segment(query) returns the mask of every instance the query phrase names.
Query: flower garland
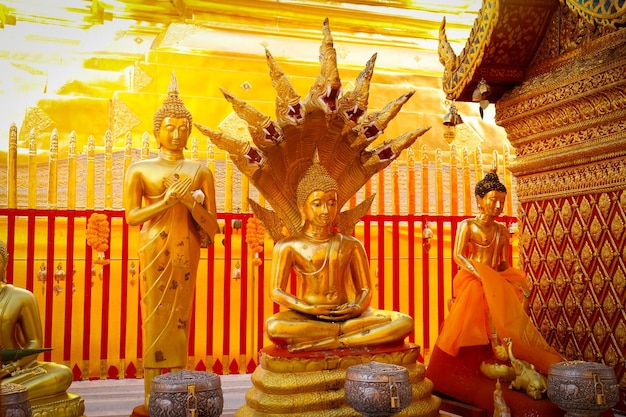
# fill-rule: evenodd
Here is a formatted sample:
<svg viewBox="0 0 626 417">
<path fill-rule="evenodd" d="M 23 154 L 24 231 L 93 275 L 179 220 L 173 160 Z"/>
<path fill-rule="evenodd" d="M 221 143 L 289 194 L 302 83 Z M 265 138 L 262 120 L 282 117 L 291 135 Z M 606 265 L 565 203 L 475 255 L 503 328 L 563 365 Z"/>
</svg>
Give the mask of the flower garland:
<svg viewBox="0 0 626 417">
<path fill-rule="evenodd" d="M 88 220 L 86 234 L 87 244 L 98 252 L 98 258 L 92 262 L 96 264 L 106 265 L 111 262 L 107 259 L 106 259 L 104 254 L 109 248 L 109 241 L 110 229 L 107 215 L 99 213 L 93 213 Z"/>
<path fill-rule="evenodd" d="M 265 234 L 265 230 L 258 219 L 254 216 L 248 218 L 246 228 L 246 242 L 250 251 L 254 253 L 254 257 L 252 261 L 252 265 L 257 267 L 261 265 L 263 261 L 258 257 L 258 253 L 262 252 L 264 249 Z"/>
</svg>

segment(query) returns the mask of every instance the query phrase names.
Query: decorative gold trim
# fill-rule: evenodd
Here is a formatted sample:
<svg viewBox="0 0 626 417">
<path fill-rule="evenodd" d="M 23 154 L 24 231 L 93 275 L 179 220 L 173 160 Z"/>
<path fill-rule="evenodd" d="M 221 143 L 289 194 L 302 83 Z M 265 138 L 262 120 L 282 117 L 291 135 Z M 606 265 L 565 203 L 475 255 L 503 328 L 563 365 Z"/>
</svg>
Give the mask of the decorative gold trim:
<svg viewBox="0 0 626 417">
<path fill-rule="evenodd" d="M 530 175 L 517 178 L 517 191 L 518 199 L 521 203 L 596 193 L 616 191 L 626 188 L 626 158 L 619 157 L 611 160 L 597 162 L 593 164 L 580 165 L 575 167 Z"/>
<path fill-rule="evenodd" d="M 560 0 L 578 15 L 592 25 L 598 24 L 604 26 L 608 26 L 612 28 L 626 24 L 626 3 L 622 0 L 606 0 L 602 1 L 586 0 Z"/>
<path fill-rule="evenodd" d="M 83 398 L 76 394 L 70 393 L 66 393 L 40 399 L 31 400 L 32 417 L 75 417 L 84 416 L 85 407 Z"/>
<path fill-rule="evenodd" d="M 498 21 L 500 6 L 500 0 L 484 0 L 466 44 L 460 55 L 457 57 L 448 41 L 445 32 L 445 18 L 442 22 L 439 32 L 439 60 L 444 65 L 443 90 L 449 100 L 455 100 L 460 96 L 464 88 L 471 82 L 475 72 L 480 65 L 491 36 Z"/>
</svg>

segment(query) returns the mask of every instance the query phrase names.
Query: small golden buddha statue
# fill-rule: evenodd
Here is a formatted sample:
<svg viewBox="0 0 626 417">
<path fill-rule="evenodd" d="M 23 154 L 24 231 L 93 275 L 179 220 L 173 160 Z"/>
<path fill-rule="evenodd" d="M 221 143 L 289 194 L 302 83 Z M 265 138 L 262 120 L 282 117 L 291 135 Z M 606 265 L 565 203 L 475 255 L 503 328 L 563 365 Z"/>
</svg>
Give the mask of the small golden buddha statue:
<svg viewBox="0 0 626 417">
<path fill-rule="evenodd" d="M 439 348 L 450 355 L 456 356 L 460 347 L 491 344 L 495 357 L 501 360 L 508 360 L 507 348 L 502 341 L 506 337 L 515 343 L 516 356 L 533 363 L 541 373 L 547 374 L 550 364 L 562 361 L 563 357 L 547 343 L 527 315 L 525 305 L 529 290 L 524 272 L 508 264 L 510 235 L 507 226 L 495 220 L 501 214 L 504 207 L 507 191 L 494 172 L 490 172 L 476 184 L 475 193 L 480 213 L 474 218 L 463 220 L 459 225 L 454 245 L 453 257 L 460 269 L 453 282 L 453 295 L 456 297 L 449 315 L 446 319 L 436 343 Z"/>
<path fill-rule="evenodd" d="M 41 349 L 43 345 L 42 329 L 38 307 L 35 297 L 30 291 L 7 283 L 6 275 L 9 256 L 5 243 L 0 240 L 0 350 L 6 351 L 15 350 Z M 13 383 L 25 386 L 28 390 L 28 396 L 31 401 L 49 396 L 65 393 L 73 379 L 73 374 L 69 368 L 61 364 L 37 361 L 37 353 L 15 359 L 2 364 L 0 371 L 1 384 Z"/>
<path fill-rule="evenodd" d="M 124 181 L 124 204 L 127 222 L 131 225 L 141 225 L 139 250 L 141 302 L 143 324 L 143 355 L 145 402 L 147 408 L 152 379 L 164 370 L 174 371 L 184 369 L 187 363 L 189 326 L 193 297 L 201 246 L 211 242 L 218 228 L 213 174 L 207 167 L 185 158 L 183 151 L 192 128 L 192 117 L 179 97 L 176 78 L 172 75 L 167 98 L 154 117 L 154 133 L 161 149 L 157 158 L 135 162 L 129 166 Z"/>
</svg>

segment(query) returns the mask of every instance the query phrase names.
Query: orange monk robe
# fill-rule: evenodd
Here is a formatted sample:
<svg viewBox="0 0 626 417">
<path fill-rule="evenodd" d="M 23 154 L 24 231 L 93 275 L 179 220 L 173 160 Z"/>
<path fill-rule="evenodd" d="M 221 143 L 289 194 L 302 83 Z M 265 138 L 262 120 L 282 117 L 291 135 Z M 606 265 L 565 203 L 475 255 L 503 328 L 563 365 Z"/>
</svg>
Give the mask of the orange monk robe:
<svg viewBox="0 0 626 417">
<path fill-rule="evenodd" d="M 523 297 L 521 287 L 527 288 L 524 272 L 512 267 L 499 273 L 488 266 L 472 261 L 473 265 L 482 277 L 482 281 L 475 275 L 463 269 L 454 277 L 453 292 L 456 298 L 449 315 L 444 322 L 439 336 L 436 342 L 440 349 L 452 356 L 456 356 L 460 347 L 490 344 L 490 331 L 488 319 L 490 311 L 495 328 L 500 339 L 509 338 L 513 341 L 513 353 L 516 358 L 525 360 L 533 364 L 539 372 L 547 375 L 550 365 L 564 360 L 560 354 L 548 344 L 525 312 L 522 301 Z"/>
</svg>

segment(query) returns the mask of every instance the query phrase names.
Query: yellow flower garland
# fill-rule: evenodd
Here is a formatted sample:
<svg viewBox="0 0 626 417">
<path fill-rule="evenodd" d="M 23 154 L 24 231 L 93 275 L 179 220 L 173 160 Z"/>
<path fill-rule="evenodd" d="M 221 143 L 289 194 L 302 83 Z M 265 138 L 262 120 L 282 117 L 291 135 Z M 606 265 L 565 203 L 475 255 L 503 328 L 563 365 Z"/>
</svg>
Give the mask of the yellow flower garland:
<svg viewBox="0 0 626 417">
<path fill-rule="evenodd" d="M 254 257 L 252 261 L 252 265 L 257 267 L 262 264 L 262 260 L 257 255 L 264 250 L 265 230 L 258 219 L 255 216 L 248 218 L 247 222 L 246 233 L 246 242 L 250 251 L 254 253 Z"/>
<path fill-rule="evenodd" d="M 109 241 L 110 229 L 107 215 L 99 213 L 93 213 L 88 220 L 86 234 L 87 244 L 98 252 L 98 258 L 92 262 L 98 264 L 108 264 L 110 261 L 105 258 L 104 254 L 109 248 Z"/>
</svg>

